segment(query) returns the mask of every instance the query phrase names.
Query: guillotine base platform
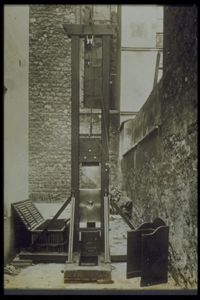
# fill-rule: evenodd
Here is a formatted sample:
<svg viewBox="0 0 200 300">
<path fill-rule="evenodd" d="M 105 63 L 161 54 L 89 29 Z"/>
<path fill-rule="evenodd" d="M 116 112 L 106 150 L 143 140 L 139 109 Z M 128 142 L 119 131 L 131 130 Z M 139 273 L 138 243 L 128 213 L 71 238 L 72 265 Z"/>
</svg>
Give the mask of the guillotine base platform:
<svg viewBox="0 0 200 300">
<path fill-rule="evenodd" d="M 103 254 L 98 256 L 98 261 L 97 265 L 80 265 L 80 253 L 74 253 L 73 258 L 73 262 L 71 263 L 67 262 L 65 267 L 64 274 L 64 283 L 75 282 L 88 282 L 111 283 L 111 265 L 110 263 L 106 263 L 104 262 L 104 258 Z"/>
</svg>

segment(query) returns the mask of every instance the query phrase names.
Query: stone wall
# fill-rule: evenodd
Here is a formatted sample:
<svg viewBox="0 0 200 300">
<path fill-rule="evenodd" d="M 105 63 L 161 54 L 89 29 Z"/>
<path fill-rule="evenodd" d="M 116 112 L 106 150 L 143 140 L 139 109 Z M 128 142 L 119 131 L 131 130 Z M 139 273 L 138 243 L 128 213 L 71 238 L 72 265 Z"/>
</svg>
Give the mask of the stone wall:
<svg viewBox="0 0 200 300">
<path fill-rule="evenodd" d="M 197 11 L 195 6 L 181 7 L 171 7 L 165 7 L 164 16 L 164 73 L 162 81 L 151 94 L 144 106 L 134 120 L 134 128 L 132 138 L 132 144 L 137 144 L 125 154 L 122 162 L 124 181 L 124 187 L 133 201 L 133 209 L 132 218 L 136 226 L 144 222 L 153 221 L 155 217 L 161 217 L 170 227 L 169 270 L 177 283 L 186 288 L 196 287 L 197 281 L 197 36 Z M 155 120 L 158 125 L 153 131 Z"/>
<path fill-rule="evenodd" d="M 29 75 L 29 192 L 30 198 L 36 201 L 59 201 L 63 197 L 67 197 L 71 191 L 71 39 L 68 38 L 63 29 L 63 23 L 78 23 L 87 24 L 92 10 L 92 5 L 30 5 L 30 23 L 29 58 L 30 62 Z M 116 24 L 116 6 L 111 6 L 109 23 Z M 112 51 L 112 73 L 116 73 L 114 66 L 116 66 L 116 52 Z M 116 159 L 117 149 L 115 154 L 112 150 L 110 158 L 111 164 L 115 169 Z M 116 34 L 112 44 L 112 48 L 116 48 Z M 107 9 L 98 11 L 98 18 L 102 17 L 99 12 L 106 13 Z M 99 19 L 93 23 L 101 23 L 104 21 Z M 111 121 L 110 124 L 116 126 L 116 121 Z M 113 168 L 111 177 L 113 178 L 113 172 Z M 81 67 L 82 72 L 85 70 Z M 82 80 L 81 85 L 83 89 Z"/>
<path fill-rule="evenodd" d="M 162 142 L 163 146 L 163 191 L 161 201 L 161 205 L 168 214 L 168 216 L 171 220 L 170 224 L 171 228 L 171 243 L 174 250 L 173 263 L 172 267 L 178 277 L 181 284 L 189 286 L 197 280 L 197 10 L 195 6 L 183 7 L 166 7 L 164 14 L 164 30 L 165 34 L 164 43 L 165 50 L 164 55 L 164 85 L 163 90 L 164 94 L 162 106 L 161 106 L 163 138 Z"/>
<path fill-rule="evenodd" d="M 121 163 L 123 176 L 122 190 L 127 191 L 127 195 L 133 200 L 133 220 L 136 226 L 139 226 L 141 223 L 149 221 L 161 213 L 157 210 L 157 204 L 161 196 L 160 187 L 162 179 L 161 173 L 162 165 L 162 155 L 161 132 L 161 107 L 162 85 L 162 81 L 161 81 L 152 92 L 144 105 L 133 120 L 129 120 L 129 130 L 132 129 L 129 133 L 129 140 L 131 137 L 132 147 L 123 155 L 122 164 Z"/>
</svg>

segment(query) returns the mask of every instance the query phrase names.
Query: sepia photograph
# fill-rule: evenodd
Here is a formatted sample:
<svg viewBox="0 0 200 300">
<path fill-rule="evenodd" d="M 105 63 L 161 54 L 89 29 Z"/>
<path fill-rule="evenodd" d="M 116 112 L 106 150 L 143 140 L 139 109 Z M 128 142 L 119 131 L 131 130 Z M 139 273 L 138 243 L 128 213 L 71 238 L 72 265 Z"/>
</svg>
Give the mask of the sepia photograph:
<svg viewBox="0 0 200 300">
<path fill-rule="evenodd" d="M 124 4 L 44 4 L 3 4 L 4 28 L 3 48 L 4 58 L 4 151 L 4 258 L 3 275 L 5 295 L 66 295 L 70 294 L 173 295 L 197 295 L 198 282 L 197 223 L 198 210 L 197 187 L 197 67 L 198 39 L 197 35 L 198 9 L 196 5 Z"/>
</svg>

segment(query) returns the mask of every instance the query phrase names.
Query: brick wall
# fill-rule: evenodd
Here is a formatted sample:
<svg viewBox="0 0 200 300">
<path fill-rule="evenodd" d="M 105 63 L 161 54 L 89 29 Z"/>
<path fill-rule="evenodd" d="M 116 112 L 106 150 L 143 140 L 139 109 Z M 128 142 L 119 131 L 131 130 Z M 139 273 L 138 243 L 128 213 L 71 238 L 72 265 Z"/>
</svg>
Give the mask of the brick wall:
<svg viewBox="0 0 200 300">
<path fill-rule="evenodd" d="M 66 196 L 70 193 L 71 175 L 71 70 L 71 40 L 65 35 L 62 27 L 64 22 L 69 23 L 75 23 L 76 19 L 75 6 L 65 5 L 30 5 L 30 23 L 29 58 L 30 62 L 29 73 L 29 168 L 29 193 L 32 198 L 39 201 L 44 199 L 48 201 L 56 196 L 60 194 Z"/>
<path fill-rule="evenodd" d="M 30 5 L 30 20 L 29 59 L 30 63 L 29 72 L 29 196 L 35 201 L 60 201 L 60 198 L 68 196 L 71 190 L 71 41 L 64 32 L 63 27 L 63 23 L 88 23 L 89 13 L 93 7 L 89 5 Z M 112 163 L 112 179 L 117 158 L 116 153 L 111 151 L 110 159 Z M 112 6 L 111 13 L 112 19 L 111 23 L 116 23 L 116 7 Z M 116 63 L 116 56 L 113 56 L 112 50 L 112 72 L 113 74 Z M 116 42 L 116 34 L 111 48 L 115 48 Z M 111 121 L 114 127 L 118 127 L 115 121 Z M 103 21 L 97 21 L 94 23 L 100 23 Z M 81 85 L 83 89 L 83 83 L 81 80 Z M 85 70 L 81 67 L 82 72 Z"/>
<path fill-rule="evenodd" d="M 197 281 L 197 71 L 197 40 L 196 36 L 197 12 L 195 7 L 173 7 L 165 7 L 164 16 L 164 72 L 163 79 L 152 93 L 143 107 L 133 121 L 132 144 L 139 142 L 137 146 L 126 153 L 122 162 L 124 179 L 124 187 L 133 201 L 133 210 L 132 217 L 137 227 L 144 222 L 153 221 L 155 217 L 161 217 L 170 227 L 169 268 L 172 275 L 179 285 L 187 288 L 196 287 Z M 160 124 L 157 129 L 151 130 L 156 124 Z"/>
</svg>

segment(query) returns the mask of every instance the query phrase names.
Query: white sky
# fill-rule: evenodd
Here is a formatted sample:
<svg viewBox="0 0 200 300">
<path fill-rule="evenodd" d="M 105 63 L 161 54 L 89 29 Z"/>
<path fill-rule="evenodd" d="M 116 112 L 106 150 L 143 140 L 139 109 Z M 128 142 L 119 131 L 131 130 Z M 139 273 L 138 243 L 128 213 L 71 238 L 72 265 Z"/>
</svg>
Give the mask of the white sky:
<svg viewBox="0 0 200 300">
<path fill-rule="evenodd" d="M 139 51 L 135 52 L 129 51 L 122 51 L 121 60 L 121 111 L 138 111 L 147 99 L 153 87 L 156 59 L 157 52 L 146 52 Z M 149 47 L 154 48 L 156 45 L 156 32 L 163 32 L 163 7 L 156 5 L 122 5 L 122 36 L 121 47 L 132 47 L 143 48 Z"/>
</svg>

